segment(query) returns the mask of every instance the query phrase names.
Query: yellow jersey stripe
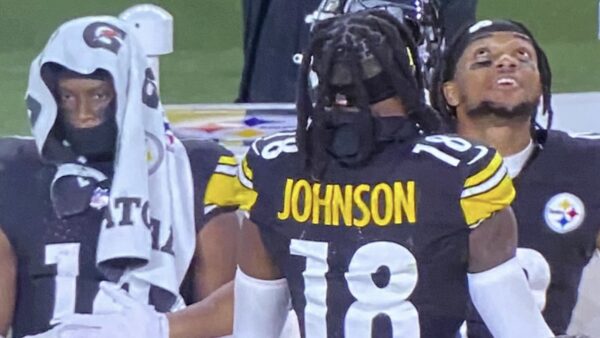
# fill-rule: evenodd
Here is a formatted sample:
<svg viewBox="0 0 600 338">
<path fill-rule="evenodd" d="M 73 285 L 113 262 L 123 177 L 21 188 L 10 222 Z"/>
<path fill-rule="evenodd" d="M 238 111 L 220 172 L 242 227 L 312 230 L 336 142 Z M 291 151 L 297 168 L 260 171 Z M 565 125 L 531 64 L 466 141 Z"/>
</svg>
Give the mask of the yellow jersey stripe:
<svg viewBox="0 0 600 338">
<path fill-rule="evenodd" d="M 257 193 L 253 190 L 245 188 L 242 192 L 239 193 L 238 199 L 239 198 L 241 202 L 239 208 L 244 211 L 250 211 L 255 203 L 257 198 Z"/>
<path fill-rule="evenodd" d="M 466 223 L 471 227 L 475 227 L 482 221 L 488 218 L 494 213 L 510 205 L 514 199 L 516 194 L 511 178 L 506 173 L 501 181 L 492 188 L 487 191 L 461 198 L 461 205 Z"/>
<path fill-rule="evenodd" d="M 482 183 L 478 185 L 467 188 L 464 189 L 461 194 L 461 198 L 466 198 L 475 195 L 483 193 L 493 189 L 495 187 L 502 181 L 507 174 L 507 170 L 506 166 L 502 165 L 494 174 L 494 175 Z"/>
<path fill-rule="evenodd" d="M 258 196 L 257 192 L 253 189 L 253 172 L 248 163 L 247 157 L 244 157 L 240 165 L 241 170 L 238 170 L 237 182 L 236 183 L 238 194 L 238 198 L 240 201 L 240 209 L 249 212 L 252 208 L 256 201 Z M 253 146 L 257 143 L 255 142 Z"/>
<path fill-rule="evenodd" d="M 218 164 L 221 164 L 235 166 L 238 164 L 236 158 L 233 156 L 220 156 L 219 161 L 218 159 Z"/>
<path fill-rule="evenodd" d="M 230 176 L 237 177 L 238 167 L 229 165 L 219 164 L 215 167 L 214 173 L 216 173 Z"/>
<path fill-rule="evenodd" d="M 488 179 L 494 175 L 497 171 L 501 164 L 503 163 L 502 158 L 497 152 L 493 158 L 487 166 L 482 170 L 466 179 L 464 186 L 466 188 L 472 187 L 480 184 Z"/>
<path fill-rule="evenodd" d="M 237 206 L 241 204 L 239 196 L 239 184 L 236 176 L 225 175 L 216 173 L 212 175 L 207 185 L 204 197 L 204 206 L 214 205 L 218 207 L 231 206 Z"/>
<path fill-rule="evenodd" d="M 253 179 L 253 172 L 250 168 L 249 166 L 246 158 L 245 157 L 242 161 L 242 166 L 241 164 L 243 174 L 248 180 L 252 181 Z"/>
</svg>

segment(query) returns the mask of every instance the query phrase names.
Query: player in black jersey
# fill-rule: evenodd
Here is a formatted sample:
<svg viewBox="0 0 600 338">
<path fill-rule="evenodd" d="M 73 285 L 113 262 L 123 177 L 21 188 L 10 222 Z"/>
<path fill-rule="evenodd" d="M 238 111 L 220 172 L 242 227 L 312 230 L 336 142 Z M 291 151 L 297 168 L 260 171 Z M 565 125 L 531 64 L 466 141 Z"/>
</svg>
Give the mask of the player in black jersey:
<svg viewBox="0 0 600 338">
<path fill-rule="evenodd" d="M 551 333 L 537 309 L 522 272 L 514 257 L 516 246 L 516 225 L 509 205 L 514 197 L 514 189 L 501 158 L 494 150 L 451 135 L 435 135 L 442 127 L 437 114 L 425 105 L 417 49 L 408 28 L 385 11 L 367 10 L 322 21 L 314 29 L 311 43 L 303 58 L 298 104 L 298 129 L 261 138 L 252 145 L 239 170 L 240 183 L 246 188 L 242 207 L 249 212 L 243 223 L 239 251 L 239 267 L 235 281 L 235 299 L 234 336 L 239 337 L 277 337 L 290 301 L 299 318 L 302 336 L 307 338 L 360 337 L 407 337 L 436 338 L 453 337 L 465 317 L 468 292 L 497 337 L 550 337 Z M 311 94 L 307 80 L 310 70 L 315 70 L 319 85 Z"/>
<path fill-rule="evenodd" d="M 600 205 L 598 201 L 599 182 L 596 173 L 600 165 L 600 137 L 592 135 L 575 135 L 549 129 L 552 121 L 551 94 L 551 72 L 545 54 L 525 26 L 517 22 L 500 20 L 484 20 L 469 27 L 448 44 L 431 92 L 433 105 L 448 117 L 460 135 L 480 141 L 496 148 L 503 155 L 517 192 L 517 196 L 512 206 L 519 224 L 519 247 L 517 255 L 527 273 L 532 290 L 547 322 L 555 334 L 565 334 L 575 305 L 582 272 L 598 245 L 597 240 L 600 228 Z M 475 315 L 469 322 L 469 337 L 492 337 L 484 325 Z M 541 99 L 547 125 L 539 125 L 538 107 Z M 600 314 L 593 314 L 594 318 L 600 319 Z"/>
<path fill-rule="evenodd" d="M 101 291 L 100 281 L 118 282 L 124 275 L 117 264 L 107 267 L 97 262 L 104 228 L 134 228 L 138 210 L 151 217 L 143 219 L 141 234 L 147 238 L 147 251 L 161 259 L 156 264 L 157 273 L 149 283 L 140 282 L 141 274 L 122 285 L 139 302 L 152 305 L 147 327 L 139 326 L 127 312 L 124 320 L 106 324 L 130 323 L 136 334 L 132 335 L 120 325 L 123 337 L 156 337 L 143 330 L 166 324 L 165 317 L 152 316 L 153 311 L 166 312 L 180 308 L 180 300 L 161 286 L 171 278 L 176 293 L 187 269 L 190 277 L 184 291 L 192 301 L 202 299 L 221 285 L 233 279 L 235 268 L 235 244 L 238 230 L 236 184 L 237 161 L 229 151 L 213 143 L 191 139 L 181 142 L 174 137 L 165 122 L 151 72 L 125 24 L 113 17 L 88 17 L 67 22 L 53 35 L 44 51 L 32 64 L 27 101 L 34 139 L 6 138 L 0 140 L 0 336 L 5 336 L 11 327 L 14 338 L 44 332 L 72 313 L 106 313 L 114 309 Z M 150 194 L 162 170 L 172 165 L 177 174 L 168 177 L 168 183 L 158 196 L 150 195 L 149 204 L 143 207 L 137 199 L 121 197 L 115 204 L 122 208 L 109 216 L 108 208 L 114 197 L 113 190 L 135 189 L 144 185 L 129 186 L 127 182 L 116 183 L 120 172 L 132 173 L 125 180 L 134 181 L 147 176 Z M 120 166 L 136 155 L 143 160 L 134 167 Z M 162 268 L 180 259 L 174 274 Z M 171 224 L 170 235 L 159 223 L 168 219 Z M 169 211 L 180 215 L 155 215 L 156 210 Z M 128 264 L 128 257 L 122 256 L 119 264 Z M 190 183 L 187 187 L 175 187 L 174 183 Z M 122 155 L 136 142 L 139 147 Z M 192 207 L 188 210 L 178 209 L 178 205 Z M 82 332 L 81 336 L 92 337 L 91 332 Z M 150 258 L 146 264 L 148 270 L 153 263 Z M 140 133 L 141 138 L 132 137 L 132 133 Z M 178 251 L 179 243 L 187 246 Z M 181 233 L 192 235 L 182 239 Z M 180 222 L 182 215 L 190 216 Z"/>
</svg>

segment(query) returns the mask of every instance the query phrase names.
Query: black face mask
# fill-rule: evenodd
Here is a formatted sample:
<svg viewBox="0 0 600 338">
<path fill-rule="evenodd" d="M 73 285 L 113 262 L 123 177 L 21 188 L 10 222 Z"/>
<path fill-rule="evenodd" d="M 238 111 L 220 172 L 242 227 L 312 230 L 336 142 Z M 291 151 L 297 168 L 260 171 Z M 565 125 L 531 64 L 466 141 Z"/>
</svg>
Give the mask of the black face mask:
<svg viewBox="0 0 600 338">
<path fill-rule="evenodd" d="M 117 128 L 113 113 L 109 118 L 97 126 L 89 128 L 76 128 L 66 121 L 63 126 L 64 130 L 64 137 L 69 143 L 73 151 L 78 155 L 83 156 L 90 161 L 109 161 L 114 159 L 116 147 Z"/>
<path fill-rule="evenodd" d="M 326 126 L 330 129 L 330 139 L 327 149 L 328 153 L 341 163 L 347 166 L 354 166 L 366 163 L 372 155 L 376 153 L 382 143 L 399 142 L 403 142 L 418 136 L 419 131 L 414 122 L 406 117 L 373 117 L 370 112 L 339 113 L 331 112 Z"/>
<path fill-rule="evenodd" d="M 325 125 L 329 135 L 329 140 L 327 148 L 327 152 L 339 162 L 348 166 L 353 166 L 362 164 L 370 157 L 375 146 L 374 142 L 373 119 L 370 112 L 344 112 L 334 109 L 327 114 Z"/>
</svg>

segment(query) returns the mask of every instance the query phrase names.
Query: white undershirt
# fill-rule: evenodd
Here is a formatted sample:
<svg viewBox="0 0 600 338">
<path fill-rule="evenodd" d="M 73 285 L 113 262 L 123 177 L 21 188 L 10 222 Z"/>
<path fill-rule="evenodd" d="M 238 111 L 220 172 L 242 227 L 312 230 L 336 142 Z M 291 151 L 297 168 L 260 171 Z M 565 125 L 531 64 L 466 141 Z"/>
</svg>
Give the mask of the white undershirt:
<svg viewBox="0 0 600 338">
<path fill-rule="evenodd" d="M 504 162 L 508 170 L 508 174 L 509 174 L 511 178 L 515 178 L 521 171 L 534 150 L 534 145 L 531 139 L 529 143 L 525 148 L 519 152 L 515 154 L 508 156 L 504 157 Z"/>
</svg>

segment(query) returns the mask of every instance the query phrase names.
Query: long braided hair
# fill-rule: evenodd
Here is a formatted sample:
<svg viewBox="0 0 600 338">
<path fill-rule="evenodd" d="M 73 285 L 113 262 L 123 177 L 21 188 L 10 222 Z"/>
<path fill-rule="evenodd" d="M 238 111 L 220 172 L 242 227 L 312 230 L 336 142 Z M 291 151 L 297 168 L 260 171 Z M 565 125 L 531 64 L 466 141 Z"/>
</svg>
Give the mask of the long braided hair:
<svg viewBox="0 0 600 338">
<path fill-rule="evenodd" d="M 551 104 L 551 98 L 552 72 L 546 54 L 536 41 L 532 33 L 521 23 L 510 20 L 485 20 L 472 25 L 466 26 L 445 45 L 443 55 L 436 66 L 430 91 L 431 105 L 440 112 L 448 124 L 452 125 L 456 123 L 456 113 L 455 108 L 448 105 L 443 92 L 444 83 L 454 78 L 457 64 L 464 51 L 474 39 L 483 34 L 502 31 L 514 31 L 528 36 L 536 52 L 542 90 L 542 107 L 541 114 L 546 116 L 546 125 L 542 126 L 537 121 L 539 110 L 534 110 L 531 115 L 531 132 L 534 140 L 543 143 L 546 137 L 546 131 L 551 128 L 553 119 L 553 110 Z"/>
<path fill-rule="evenodd" d="M 395 96 L 401 99 L 409 118 L 416 124 L 423 133 L 434 133 L 442 128 L 440 116 L 425 104 L 424 89 L 424 80 L 416 44 L 408 27 L 386 11 L 374 9 L 337 16 L 317 23 L 312 32 L 312 39 L 303 56 L 300 72 L 297 106 L 298 111 L 297 140 L 299 150 L 305 157 L 305 164 L 314 177 L 319 177 L 326 166 L 328 156 L 326 146 L 332 141 L 333 129 L 329 121 L 351 114 L 346 111 L 341 112 L 336 109 L 336 104 L 341 96 L 347 101 L 347 105 L 355 108 L 356 123 L 369 132 L 374 131 L 374 119 L 369 108 L 370 104 Z M 319 83 L 313 92 L 310 83 L 311 70 L 315 71 Z M 373 150 L 370 142 L 361 142 L 363 153 L 371 154 Z"/>
</svg>

